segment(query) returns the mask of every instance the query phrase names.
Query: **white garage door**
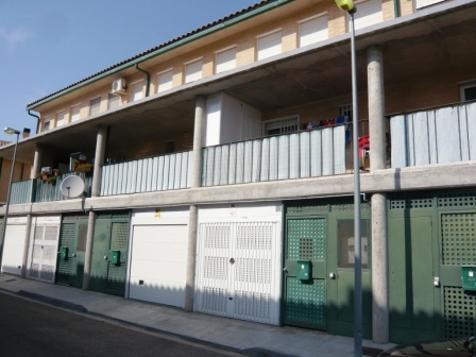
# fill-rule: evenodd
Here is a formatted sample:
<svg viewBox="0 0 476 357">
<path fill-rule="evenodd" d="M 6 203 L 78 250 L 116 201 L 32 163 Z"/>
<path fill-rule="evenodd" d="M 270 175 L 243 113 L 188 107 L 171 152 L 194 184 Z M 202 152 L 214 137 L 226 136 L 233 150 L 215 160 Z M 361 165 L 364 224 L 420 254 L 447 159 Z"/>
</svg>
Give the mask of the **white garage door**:
<svg viewBox="0 0 476 357">
<path fill-rule="evenodd" d="M 165 225 L 134 225 L 133 230 L 130 276 L 129 298 L 137 299 L 184 308 L 185 298 L 186 272 L 187 242 L 187 225 Z"/>
<path fill-rule="evenodd" d="M 2 272 L 18 275 L 21 275 L 24 255 L 25 251 L 26 231 L 26 224 L 12 224 L 8 223 L 6 229 L 4 245 L 3 252 L 2 267 L 1 268 Z"/>
<path fill-rule="evenodd" d="M 59 231 L 61 218 L 59 215 L 54 217 L 43 217 L 33 218 L 31 227 L 30 246 L 28 269 L 27 273 L 28 277 L 48 282 L 54 282 L 57 258 L 57 249 L 59 237 Z"/>
<path fill-rule="evenodd" d="M 196 282 L 194 310 L 240 319 L 275 324 L 279 324 L 279 304 L 281 269 L 281 219 L 280 206 L 269 206 L 265 207 L 244 207 L 201 211 L 199 215 L 199 226 L 197 260 Z"/>
</svg>

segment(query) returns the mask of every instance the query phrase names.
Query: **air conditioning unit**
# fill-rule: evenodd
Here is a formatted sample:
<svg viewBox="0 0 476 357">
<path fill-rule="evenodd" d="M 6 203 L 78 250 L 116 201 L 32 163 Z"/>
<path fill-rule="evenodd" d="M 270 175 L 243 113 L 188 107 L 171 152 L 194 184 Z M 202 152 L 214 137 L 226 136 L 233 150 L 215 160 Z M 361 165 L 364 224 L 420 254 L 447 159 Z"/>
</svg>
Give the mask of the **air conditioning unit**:
<svg viewBox="0 0 476 357">
<path fill-rule="evenodd" d="M 112 83 L 111 94 L 118 95 L 122 95 L 126 94 L 126 87 L 127 89 L 126 80 L 123 78 L 117 78 L 119 79 L 115 79 Z"/>
</svg>

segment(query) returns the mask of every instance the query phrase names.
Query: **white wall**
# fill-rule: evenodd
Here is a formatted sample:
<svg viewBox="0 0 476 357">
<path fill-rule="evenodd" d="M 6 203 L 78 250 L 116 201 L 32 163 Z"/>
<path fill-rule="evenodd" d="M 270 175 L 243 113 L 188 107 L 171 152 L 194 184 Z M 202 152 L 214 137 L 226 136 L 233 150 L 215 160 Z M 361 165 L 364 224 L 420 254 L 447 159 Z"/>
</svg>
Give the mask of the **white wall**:
<svg viewBox="0 0 476 357">
<path fill-rule="evenodd" d="M 219 93 L 208 97 L 207 102 L 207 111 L 204 135 L 204 140 L 205 146 L 210 146 L 259 137 L 261 134 L 261 112 L 257 109 L 225 93 Z"/>
</svg>

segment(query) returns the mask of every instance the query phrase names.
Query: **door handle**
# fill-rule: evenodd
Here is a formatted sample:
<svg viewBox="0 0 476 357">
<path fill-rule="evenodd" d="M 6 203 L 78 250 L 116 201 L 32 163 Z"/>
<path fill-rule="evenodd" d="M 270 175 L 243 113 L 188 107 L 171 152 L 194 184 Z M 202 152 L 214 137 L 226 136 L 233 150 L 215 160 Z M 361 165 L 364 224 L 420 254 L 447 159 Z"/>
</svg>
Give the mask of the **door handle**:
<svg viewBox="0 0 476 357">
<path fill-rule="evenodd" d="M 73 258 L 75 258 L 77 256 L 76 253 L 72 253 L 71 256 Z"/>
<path fill-rule="evenodd" d="M 329 275 L 328 275 L 331 280 L 335 280 L 337 276 L 337 274 L 333 272 L 330 272 Z"/>
<path fill-rule="evenodd" d="M 230 264 L 234 264 L 235 263 L 235 259 L 234 258 L 230 258 L 229 261 Z"/>
<path fill-rule="evenodd" d="M 287 273 L 288 272 L 288 268 L 286 265 L 283 269 L 283 272 Z"/>
<path fill-rule="evenodd" d="M 438 276 L 434 276 L 436 277 L 433 277 L 433 286 L 436 287 L 440 287 L 441 285 L 440 278 Z"/>
<path fill-rule="evenodd" d="M 106 255 L 105 254 L 103 258 L 105 258 L 103 259 L 107 261 L 108 260 L 108 256 Z"/>
</svg>

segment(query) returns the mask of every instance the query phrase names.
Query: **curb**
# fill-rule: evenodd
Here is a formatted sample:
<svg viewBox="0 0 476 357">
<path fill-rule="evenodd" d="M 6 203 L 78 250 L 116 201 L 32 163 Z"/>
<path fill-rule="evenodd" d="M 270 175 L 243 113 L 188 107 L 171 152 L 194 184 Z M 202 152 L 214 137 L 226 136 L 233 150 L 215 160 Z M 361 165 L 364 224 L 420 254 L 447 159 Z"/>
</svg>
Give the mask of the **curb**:
<svg viewBox="0 0 476 357">
<path fill-rule="evenodd" d="M 66 301 L 54 298 L 49 297 L 39 294 L 23 290 L 20 290 L 15 294 L 25 297 L 42 302 L 54 306 L 59 307 L 77 312 L 84 313 L 90 313 L 89 310 L 82 305 L 76 304 Z"/>
</svg>

